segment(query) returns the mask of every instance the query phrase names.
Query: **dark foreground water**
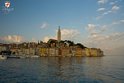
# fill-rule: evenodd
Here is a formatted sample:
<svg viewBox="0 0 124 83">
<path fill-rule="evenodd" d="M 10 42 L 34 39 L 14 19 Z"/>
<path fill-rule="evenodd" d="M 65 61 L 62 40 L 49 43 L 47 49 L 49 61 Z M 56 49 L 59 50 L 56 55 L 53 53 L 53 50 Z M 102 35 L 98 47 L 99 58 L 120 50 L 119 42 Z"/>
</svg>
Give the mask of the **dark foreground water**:
<svg viewBox="0 0 124 83">
<path fill-rule="evenodd" d="M 106 56 L 102 57 L 86 57 L 88 58 L 80 57 L 65 57 L 61 58 L 57 57 L 45 57 L 30 59 L 14 59 L 0 60 L 0 83 L 124 83 L 124 56 Z"/>
</svg>

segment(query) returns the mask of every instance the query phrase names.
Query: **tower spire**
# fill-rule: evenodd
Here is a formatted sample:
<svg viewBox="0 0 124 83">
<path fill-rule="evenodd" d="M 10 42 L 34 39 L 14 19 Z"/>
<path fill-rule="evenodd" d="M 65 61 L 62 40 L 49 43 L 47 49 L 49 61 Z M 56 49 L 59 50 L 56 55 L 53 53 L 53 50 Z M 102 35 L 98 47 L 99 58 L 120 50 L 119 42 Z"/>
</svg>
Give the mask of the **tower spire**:
<svg viewBox="0 0 124 83">
<path fill-rule="evenodd" d="M 61 40 L 61 30 L 59 25 L 58 27 L 57 38 L 58 42 L 62 41 Z"/>
</svg>

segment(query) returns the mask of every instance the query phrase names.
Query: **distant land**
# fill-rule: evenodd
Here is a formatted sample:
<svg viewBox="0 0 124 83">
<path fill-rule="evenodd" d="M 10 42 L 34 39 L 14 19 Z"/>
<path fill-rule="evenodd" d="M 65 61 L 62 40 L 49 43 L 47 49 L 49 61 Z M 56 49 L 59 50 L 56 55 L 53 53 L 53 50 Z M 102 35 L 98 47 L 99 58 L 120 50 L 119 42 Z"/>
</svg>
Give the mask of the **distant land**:
<svg viewBox="0 0 124 83">
<path fill-rule="evenodd" d="M 67 40 L 61 40 L 61 30 L 59 26 L 57 33 L 57 40 L 55 39 L 50 39 L 46 42 L 48 43 L 46 43 L 42 41 L 38 41 L 37 43 L 35 42 L 25 42 L 17 44 L 15 43 L 6 44 L 0 43 L 0 54 L 4 55 L 5 54 L 19 56 L 26 56 L 31 57 L 29 56 L 37 55 L 41 57 L 42 56 L 64 56 L 62 57 L 69 56 L 82 56 L 86 57 L 84 56 L 91 57 L 100 57 L 104 55 L 102 50 L 99 48 L 89 48 L 85 46 L 80 43 L 75 44 L 73 41 Z"/>
</svg>

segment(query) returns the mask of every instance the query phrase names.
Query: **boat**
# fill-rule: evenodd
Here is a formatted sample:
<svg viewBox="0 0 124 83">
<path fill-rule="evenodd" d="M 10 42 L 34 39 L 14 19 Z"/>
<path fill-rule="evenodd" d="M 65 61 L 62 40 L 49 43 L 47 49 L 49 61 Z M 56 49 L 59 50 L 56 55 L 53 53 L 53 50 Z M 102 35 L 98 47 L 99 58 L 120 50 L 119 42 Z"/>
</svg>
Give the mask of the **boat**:
<svg viewBox="0 0 124 83">
<path fill-rule="evenodd" d="M 29 57 L 33 58 L 39 58 L 41 56 L 35 55 L 33 55 Z"/>
<path fill-rule="evenodd" d="M 0 55 L 0 60 L 8 59 L 6 58 L 8 57 L 4 55 Z"/>
<path fill-rule="evenodd" d="M 12 55 L 7 57 L 8 58 L 13 58 L 20 59 L 20 56 L 16 56 Z"/>
</svg>

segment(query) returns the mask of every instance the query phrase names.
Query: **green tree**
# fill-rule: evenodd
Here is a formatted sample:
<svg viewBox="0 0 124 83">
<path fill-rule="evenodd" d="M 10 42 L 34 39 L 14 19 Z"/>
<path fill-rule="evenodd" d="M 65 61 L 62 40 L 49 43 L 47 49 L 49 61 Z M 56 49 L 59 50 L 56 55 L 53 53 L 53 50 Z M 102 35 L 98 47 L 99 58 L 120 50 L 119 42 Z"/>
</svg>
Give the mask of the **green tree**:
<svg viewBox="0 0 124 83">
<path fill-rule="evenodd" d="M 77 43 L 76 45 L 83 49 L 86 48 L 85 46 L 80 43 Z"/>
</svg>

